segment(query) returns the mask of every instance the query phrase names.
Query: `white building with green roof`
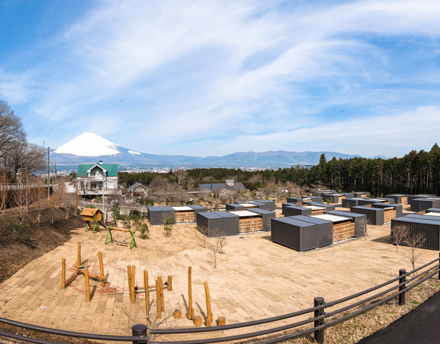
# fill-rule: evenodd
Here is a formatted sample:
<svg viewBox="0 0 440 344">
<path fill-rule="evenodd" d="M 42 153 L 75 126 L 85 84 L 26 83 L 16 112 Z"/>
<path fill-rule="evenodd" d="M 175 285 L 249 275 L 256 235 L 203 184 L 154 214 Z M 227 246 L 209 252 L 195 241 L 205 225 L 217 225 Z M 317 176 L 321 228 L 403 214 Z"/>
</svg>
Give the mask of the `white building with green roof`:
<svg viewBox="0 0 440 344">
<path fill-rule="evenodd" d="M 121 193 L 118 184 L 118 164 L 103 164 L 101 161 L 95 164 L 83 164 L 79 165 L 77 178 L 78 180 L 78 192 L 83 195 L 97 196 L 103 194 L 103 189 L 106 194 L 116 194 Z"/>
</svg>

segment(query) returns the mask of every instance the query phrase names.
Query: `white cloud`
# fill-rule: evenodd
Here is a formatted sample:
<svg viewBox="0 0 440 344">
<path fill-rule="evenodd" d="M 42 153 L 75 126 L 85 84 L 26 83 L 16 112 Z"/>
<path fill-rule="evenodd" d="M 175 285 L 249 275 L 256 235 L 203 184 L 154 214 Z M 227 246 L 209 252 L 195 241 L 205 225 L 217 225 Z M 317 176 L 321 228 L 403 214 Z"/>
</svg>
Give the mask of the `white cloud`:
<svg viewBox="0 0 440 344">
<path fill-rule="evenodd" d="M 17 74 L 9 72 L 6 72 L 0 68 L 0 97 L 11 103 L 18 104 L 26 101 L 28 97 L 29 93 L 29 89 L 32 85 L 31 84 L 30 77 L 26 74 Z"/>
<path fill-rule="evenodd" d="M 214 150 L 204 149 L 205 155 L 219 154 L 224 151 L 233 153 L 245 143 L 246 149 L 239 149 L 240 151 L 251 150 L 255 151 L 276 150 L 305 151 L 316 151 L 322 150 L 343 152 L 349 154 L 359 154 L 364 156 L 383 155 L 388 157 L 401 156 L 414 149 L 418 150 L 422 149 L 429 150 L 434 143 L 439 142 L 438 129 L 440 125 L 440 106 L 426 106 L 410 111 L 401 112 L 386 116 L 377 116 L 349 119 L 332 123 L 323 123 L 294 130 L 277 132 L 261 135 L 242 135 L 222 143 L 220 140 L 209 142 Z"/>
<path fill-rule="evenodd" d="M 78 123 L 88 123 L 87 131 L 93 130 L 90 125 L 99 123 L 97 133 L 114 137 L 114 141 L 133 149 L 158 153 L 179 153 L 188 151 L 199 156 L 215 150 L 218 154 L 235 151 L 237 146 L 258 150 L 275 149 L 298 143 L 292 137 L 314 137 L 305 148 L 325 149 L 329 141 L 345 153 L 350 147 L 368 152 L 375 146 L 370 143 L 352 144 L 359 134 L 336 130 L 332 107 L 356 107 L 349 118 L 337 122 L 339 127 L 355 129 L 356 120 L 368 126 L 372 114 L 379 114 L 384 122 L 397 119 L 385 111 L 400 109 L 432 109 L 423 105 L 440 105 L 432 101 L 437 95 L 430 89 L 403 89 L 399 87 L 387 88 L 388 84 L 425 83 L 424 79 L 415 80 L 420 73 L 406 74 L 395 71 L 400 51 L 386 46 L 381 39 L 396 45 L 402 40 L 425 38 L 433 56 L 438 48 L 435 42 L 440 33 L 440 2 L 432 0 L 404 1 L 304 2 L 280 11 L 279 2 L 255 1 L 161 1 L 137 1 L 103 2 L 65 32 L 56 34 L 45 47 L 51 55 L 50 64 L 39 61 L 31 69 L 34 79 L 4 78 L 0 72 L 0 93 L 15 95 L 14 102 L 29 100 L 29 107 L 41 117 L 53 121 L 52 126 L 58 130 L 61 122 L 67 129 L 57 134 L 58 145 L 64 143 L 63 136 L 81 128 Z M 431 66 L 418 66 L 426 76 L 440 74 Z M 384 131 L 393 136 L 392 142 L 396 142 L 401 134 L 390 127 L 384 127 Z M 422 128 L 417 124 L 408 126 L 419 129 L 407 142 L 416 144 L 414 137 L 423 135 Z M 435 78 L 429 78 L 432 87 L 438 84 Z M 204 142 L 203 148 L 190 142 Z M 378 128 L 371 128 L 379 138 Z M 390 150 L 400 148 L 390 143 Z"/>
</svg>

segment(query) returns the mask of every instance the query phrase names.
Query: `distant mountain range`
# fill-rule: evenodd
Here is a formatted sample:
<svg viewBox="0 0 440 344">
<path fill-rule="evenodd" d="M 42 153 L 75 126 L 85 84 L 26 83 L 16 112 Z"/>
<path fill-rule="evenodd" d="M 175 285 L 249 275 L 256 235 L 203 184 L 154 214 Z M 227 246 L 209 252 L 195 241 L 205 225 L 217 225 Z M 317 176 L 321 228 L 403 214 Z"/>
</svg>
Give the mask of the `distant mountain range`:
<svg viewBox="0 0 440 344">
<path fill-rule="evenodd" d="M 76 169 L 78 164 L 91 163 L 95 163 L 101 160 L 105 163 L 116 163 L 120 165 L 120 170 L 131 168 L 167 167 L 174 168 L 180 167 L 191 168 L 204 167 L 208 168 L 213 167 L 236 168 L 272 168 L 270 169 L 289 167 L 298 165 L 314 165 L 318 164 L 321 153 L 325 153 L 327 160 L 331 160 L 333 157 L 345 159 L 361 156 L 357 155 L 351 155 L 334 152 L 300 152 L 278 151 L 270 151 L 258 153 L 254 152 L 239 152 L 223 156 L 196 157 L 192 156 L 174 155 L 156 155 L 134 151 L 117 145 L 93 133 L 84 133 L 56 149 L 51 155 L 51 161 L 56 162 L 60 169 Z M 376 156 L 385 159 L 383 156 Z"/>
</svg>

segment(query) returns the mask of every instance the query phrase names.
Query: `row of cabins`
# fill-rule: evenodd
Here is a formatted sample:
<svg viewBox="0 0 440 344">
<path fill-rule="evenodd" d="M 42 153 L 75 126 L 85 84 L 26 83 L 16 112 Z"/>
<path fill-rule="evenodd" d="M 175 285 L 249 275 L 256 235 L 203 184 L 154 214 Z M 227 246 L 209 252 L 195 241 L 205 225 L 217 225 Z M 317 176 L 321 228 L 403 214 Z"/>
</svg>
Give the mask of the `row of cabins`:
<svg viewBox="0 0 440 344">
<path fill-rule="evenodd" d="M 271 237 L 272 241 L 279 244 L 301 252 L 327 246 L 339 241 L 356 237 L 360 237 L 364 235 L 363 227 L 366 223 L 366 215 L 334 210 L 321 215 L 305 216 L 306 215 L 290 216 L 282 218 L 272 219 L 271 228 Z"/>
<path fill-rule="evenodd" d="M 147 217 L 151 225 L 158 225 L 163 224 L 165 218 L 170 219 L 172 223 L 197 223 L 197 228 L 210 237 L 217 236 L 218 234 L 225 235 L 235 235 L 261 231 L 270 231 L 270 219 L 276 217 L 275 212 L 275 202 L 266 200 L 259 201 L 238 202 L 233 204 L 226 204 L 227 211 L 206 212 L 206 208 L 196 205 L 173 207 L 168 206 L 158 207 L 148 207 L 148 212 Z"/>
<path fill-rule="evenodd" d="M 334 204 L 338 204 L 342 203 L 344 199 L 349 198 L 367 198 L 369 194 L 368 192 L 362 192 L 364 191 L 359 192 L 345 193 L 340 193 L 334 192 L 324 191 L 320 193 L 320 197 L 321 197 L 323 202 Z"/>
<path fill-rule="evenodd" d="M 399 204 L 394 204 L 394 199 L 382 198 L 374 198 L 361 197 L 357 198 L 344 198 L 342 201 L 342 206 L 350 209 L 352 213 L 362 214 L 367 216 L 368 223 L 375 225 L 381 225 L 403 215 L 403 206 Z M 286 217 L 304 215 L 309 216 L 325 214 L 336 210 L 336 206 L 332 204 L 311 201 L 309 197 L 322 197 L 320 196 L 308 196 L 304 198 L 288 198 L 288 203 L 282 204 L 282 214 Z M 313 199 L 318 200 L 318 198 Z"/>
</svg>

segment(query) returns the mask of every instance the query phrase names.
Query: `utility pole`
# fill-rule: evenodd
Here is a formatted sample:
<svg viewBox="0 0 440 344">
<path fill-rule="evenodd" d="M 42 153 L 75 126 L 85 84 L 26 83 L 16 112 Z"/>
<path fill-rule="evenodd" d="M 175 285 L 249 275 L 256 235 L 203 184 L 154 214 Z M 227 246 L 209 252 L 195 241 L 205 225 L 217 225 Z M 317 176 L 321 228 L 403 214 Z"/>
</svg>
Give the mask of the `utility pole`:
<svg viewBox="0 0 440 344">
<path fill-rule="evenodd" d="M 107 172 L 104 172 L 103 175 L 103 185 L 102 187 L 103 195 L 102 199 L 103 203 L 104 222 L 106 221 L 106 217 L 105 204 L 105 192 L 107 181 Z"/>
<path fill-rule="evenodd" d="M 47 152 L 47 183 L 48 197 L 48 201 L 50 198 L 50 149 L 48 145 Z"/>
</svg>

